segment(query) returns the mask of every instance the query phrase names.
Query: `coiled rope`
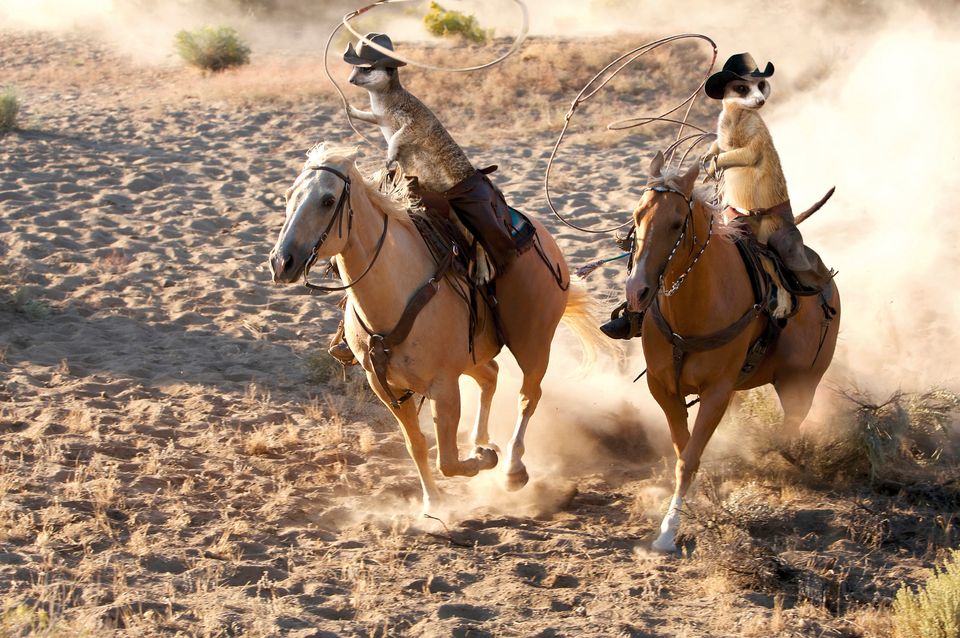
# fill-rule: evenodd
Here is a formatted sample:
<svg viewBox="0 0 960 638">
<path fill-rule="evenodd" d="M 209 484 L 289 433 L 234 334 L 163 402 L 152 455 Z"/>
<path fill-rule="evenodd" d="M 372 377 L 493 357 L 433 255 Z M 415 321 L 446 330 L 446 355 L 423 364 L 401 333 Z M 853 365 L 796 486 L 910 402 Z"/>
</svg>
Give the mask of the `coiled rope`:
<svg viewBox="0 0 960 638">
<path fill-rule="evenodd" d="M 445 67 L 414 60 L 371 41 L 355 29 L 351 24 L 352 20 L 382 5 L 415 2 L 423 0 L 380 0 L 371 4 L 347 13 L 330 34 L 324 50 L 324 71 L 340 96 L 350 126 L 354 133 L 369 144 L 370 140 L 357 129 L 350 115 L 348 100 L 331 73 L 328 62 L 330 45 L 341 28 L 345 28 L 361 42 L 379 52 L 412 66 L 430 70 L 463 73 L 476 71 L 492 67 L 504 61 L 518 51 L 527 37 L 529 30 L 529 11 L 523 0 L 510 0 L 519 7 L 521 14 L 521 28 L 509 49 L 502 55 L 491 61 L 473 66 L 459 67 Z"/>
<path fill-rule="evenodd" d="M 687 122 L 694 103 L 713 70 L 718 54 L 717 44 L 704 34 L 686 33 L 662 38 L 635 48 L 619 56 L 598 72 L 583 88 L 573 101 L 566 115 L 563 127 L 549 158 L 544 178 L 544 191 L 548 206 L 557 218 L 566 225 L 579 231 L 594 234 L 604 234 L 619 230 L 632 223 L 630 219 L 612 228 L 594 229 L 582 227 L 565 218 L 555 207 L 550 194 L 550 175 L 559 150 L 568 130 L 572 118 L 580 106 L 594 97 L 611 81 L 628 66 L 646 54 L 662 46 L 686 39 L 697 39 L 709 43 L 713 49 L 710 65 L 698 87 L 684 100 L 668 111 L 658 116 L 628 118 L 607 124 L 607 130 L 616 131 L 639 127 L 655 122 L 664 122 L 679 125 L 677 137 L 665 154 L 671 163 L 678 148 L 689 142 L 688 147 L 681 157 L 681 164 L 692 149 L 705 140 L 712 138 L 713 134 Z M 681 119 L 668 117 L 687 107 Z M 699 133 L 683 136 L 686 128 L 695 129 Z"/>
</svg>

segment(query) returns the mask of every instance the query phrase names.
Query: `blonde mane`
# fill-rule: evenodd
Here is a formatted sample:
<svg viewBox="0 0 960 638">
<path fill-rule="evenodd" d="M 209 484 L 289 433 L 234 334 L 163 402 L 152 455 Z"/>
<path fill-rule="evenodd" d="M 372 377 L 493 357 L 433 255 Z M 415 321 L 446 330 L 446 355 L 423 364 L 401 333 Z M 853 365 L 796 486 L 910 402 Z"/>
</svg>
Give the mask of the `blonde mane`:
<svg viewBox="0 0 960 638">
<path fill-rule="evenodd" d="M 386 179 L 386 169 L 379 170 L 368 178 L 362 174 L 357 166 L 359 151 L 357 147 L 343 146 L 329 146 L 322 142 L 308 151 L 301 175 L 307 171 L 318 166 L 329 165 L 340 166 L 350 179 L 352 204 L 357 205 L 366 202 L 389 217 L 412 226 L 411 214 L 422 210 L 418 200 L 411 192 L 405 179 L 398 169 L 395 179 L 391 181 Z"/>
</svg>

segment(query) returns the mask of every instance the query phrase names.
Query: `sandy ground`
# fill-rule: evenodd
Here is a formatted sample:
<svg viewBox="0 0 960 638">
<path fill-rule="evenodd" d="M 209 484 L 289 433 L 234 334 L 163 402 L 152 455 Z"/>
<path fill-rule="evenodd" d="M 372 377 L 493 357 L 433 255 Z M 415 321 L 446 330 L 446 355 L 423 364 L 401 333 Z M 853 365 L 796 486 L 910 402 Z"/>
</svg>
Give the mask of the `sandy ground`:
<svg viewBox="0 0 960 638">
<path fill-rule="evenodd" d="M 9 33 L 0 35 L 0 66 L 15 79 L 23 104 L 21 128 L 2 137 L 0 163 L 0 635 L 369 636 L 880 636 L 889 631 L 886 607 L 903 579 L 913 583 L 952 536 L 940 504 L 908 500 L 867 490 L 739 477 L 720 459 L 702 473 L 682 557 L 659 557 L 646 552 L 671 484 L 665 429 L 655 412 L 645 431 L 637 407 L 646 388 L 628 384 L 642 362 L 630 360 L 613 390 L 636 396 L 596 397 L 570 412 L 563 358 L 547 377 L 547 395 L 527 442 L 533 482 L 514 496 L 501 490 L 499 475 L 441 482 L 463 505 L 435 520 L 418 516 L 419 486 L 396 425 L 353 370 L 343 379 L 323 350 L 338 318 L 335 300 L 272 284 L 264 262 L 282 219 L 282 191 L 293 181 L 307 149 L 319 140 L 348 141 L 344 120 L 329 99 L 258 105 L 190 96 L 200 77 L 187 70 L 134 66 L 81 39 Z M 537 215 L 556 235 L 574 266 L 613 251 L 610 240 L 586 238 L 560 226 L 542 204 L 541 182 L 552 135 L 467 144 L 475 164 L 500 163 L 499 181 L 513 205 Z M 598 147 L 572 147 L 559 168 L 602 193 L 636 188 L 636 160 L 625 156 L 618 172 L 597 175 L 590 162 Z M 494 434 L 502 444 L 515 414 L 509 380 L 494 413 Z M 602 300 L 618 297 L 621 270 L 609 267 L 591 278 L 591 290 Z M 564 202 L 573 213 L 590 210 L 592 193 Z M 716 562 L 730 550 L 750 566 Z"/>
</svg>

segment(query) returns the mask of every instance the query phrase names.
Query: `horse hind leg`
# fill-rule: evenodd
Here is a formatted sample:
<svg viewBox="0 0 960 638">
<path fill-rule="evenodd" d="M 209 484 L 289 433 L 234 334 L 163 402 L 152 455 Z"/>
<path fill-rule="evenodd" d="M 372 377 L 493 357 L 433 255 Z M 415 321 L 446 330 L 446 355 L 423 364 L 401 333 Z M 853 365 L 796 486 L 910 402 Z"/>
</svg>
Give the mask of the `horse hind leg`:
<svg viewBox="0 0 960 638">
<path fill-rule="evenodd" d="M 818 383 L 820 378 L 812 378 L 808 377 L 779 379 L 773 383 L 783 410 L 783 418 L 781 426 L 776 435 L 775 442 L 779 452 L 791 464 L 798 465 L 799 461 L 786 451 L 792 442 L 796 440 L 800 432 L 800 428 L 810 411 Z"/>
<path fill-rule="evenodd" d="M 537 407 L 542 394 L 541 383 L 546 371 L 546 362 L 531 368 L 523 368 L 523 379 L 518 400 L 518 419 L 508 446 L 508 455 L 505 467 L 507 490 L 516 491 L 524 487 L 529 480 L 529 475 L 522 459 L 525 449 L 524 439 L 529 422 Z"/>
<path fill-rule="evenodd" d="M 499 367 L 496 361 L 492 360 L 486 363 L 476 366 L 466 373 L 476 381 L 480 389 L 479 406 L 476 419 L 472 433 L 472 443 L 474 447 L 489 446 L 489 434 L 488 427 L 493 396 L 496 391 Z"/>
</svg>

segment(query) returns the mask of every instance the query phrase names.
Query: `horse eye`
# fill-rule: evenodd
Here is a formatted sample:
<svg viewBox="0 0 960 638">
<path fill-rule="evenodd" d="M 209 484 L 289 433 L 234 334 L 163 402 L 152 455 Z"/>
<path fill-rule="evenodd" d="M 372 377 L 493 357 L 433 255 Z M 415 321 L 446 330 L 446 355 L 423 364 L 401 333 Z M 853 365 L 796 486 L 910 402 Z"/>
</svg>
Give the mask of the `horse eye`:
<svg viewBox="0 0 960 638">
<path fill-rule="evenodd" d="M 321 200 L 321 205 L 324 207 L 328 207 L 332 206 L 335 202 L 334 196 L 327 194 Z"/>
</svg>

